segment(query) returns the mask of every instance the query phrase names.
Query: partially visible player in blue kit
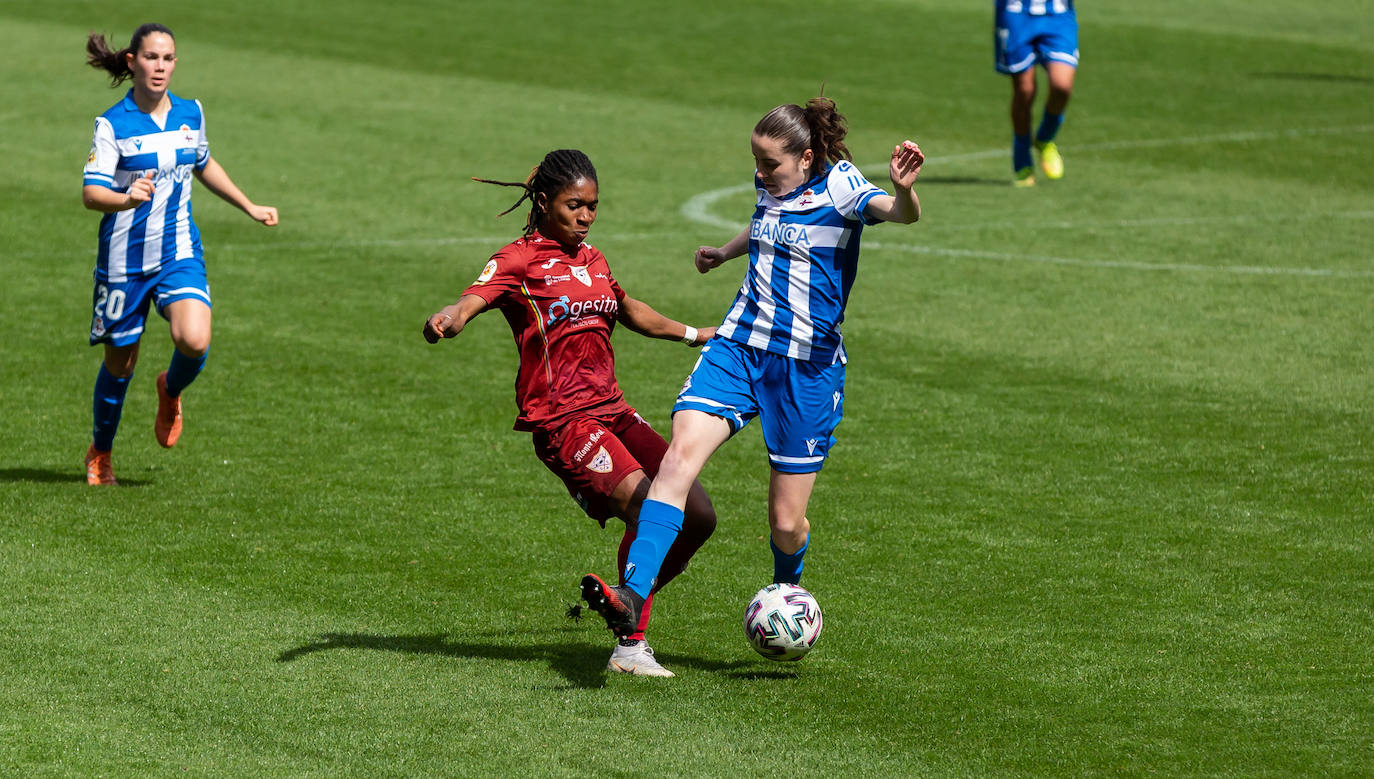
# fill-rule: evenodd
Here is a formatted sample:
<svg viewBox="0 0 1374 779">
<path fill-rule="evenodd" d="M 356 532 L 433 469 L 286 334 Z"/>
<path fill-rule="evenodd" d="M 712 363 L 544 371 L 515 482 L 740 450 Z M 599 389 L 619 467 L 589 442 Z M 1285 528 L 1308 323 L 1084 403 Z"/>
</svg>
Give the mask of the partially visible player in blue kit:
<svg viewBox="0 0 1374 779">
<path fill-rule="evenodd" d="M 674 405 L 671 442 L 639 513 L 639 531 L 628 553 L 621 586 L 610 586 L 593 573 L 582 578 L 582 596 L 617 633 L 632 629 L 669 549 L 681 529 L 689 489 L 713 452 L 757 416 L 760 421 L 770 464 L 768 513 L 775 582 L 798 583 L 811 533 L 806 511 L 815 481 L 834 442 L 833 433 L 842 417 L 846 354 L 839 329 L 856 270 L 863 227 L 884 221 L 911 223 L 920 218 L 920 204 L 913 187 L 925 159 L 920 148 L 907 140 L 892 150 L 888 173 L 896 194 L 891 196 L 867 180 L 852 163 L 844 142 L 846 123 L 829 98 L 817 97 L 802 106 L 786 104 L 773 109 L 756 124 L 751 137 L 758 200 L 750 225 L 721 247 L 699 247 L 694 259 L 701 274 L 747 252 L 749 261 L 742 286 L 715 337 L 705 347 Z"/>
<path fill-rule="evenodd" d="M 114 485 L 111 452 L 150 304 L 168 321 L 175 349 L 168 369 L 156 378 L 159 405 L 154 427 L 157 440 L 164 448 L 176 444 L 182 429 L 180 393 L 195 379 L 205 362 L 211 339 L 211 302 L 199 233 L 191 215 L 192 178 L 257 221 L 270 226 L 278 223 L 277 209 L 250 202 L 209 153 L 203 109 L 199 101 L 180 98 L 168 91 L 177 58 L 172 31 L 159 24 L 144 24 L 135 31 L 128 48 L 113 52 L 104 36 L 93 34 L 87 39 L 88 64 L 109 74 L 114 87 L 130 79 L 134 85 L 125 97 L 96 119 L 93 140 L 84 172 L 82 195 L 84 207 L 101 213 L 90 344 L 104 343 L 104 358 L 95 383 L 93 439 L 85 458 L 89 485 Z"/>
<path fill-rule="evenodd" d="M 1062 157 L 1054 141 L 1072 91 L 1079 58 L 1077 24 L 1073 0 L 995 0 L 995 36 L 996 70 L 1010 76 L 1013 92 L 1010 111 L 1013 130 L 1012 165 L 1016 187 L 1030 187 L 1035 183 L 1032 147 L 1039 153 L 1041 167 L 1048 180 L 1062 179 L 1064 168 Z M 1036 64 L 1045 68 L 1048 77 L 1049 91 L 1041 121 L 1031 141 L 1032 106 L 1036 96 Z"/>
</svg>

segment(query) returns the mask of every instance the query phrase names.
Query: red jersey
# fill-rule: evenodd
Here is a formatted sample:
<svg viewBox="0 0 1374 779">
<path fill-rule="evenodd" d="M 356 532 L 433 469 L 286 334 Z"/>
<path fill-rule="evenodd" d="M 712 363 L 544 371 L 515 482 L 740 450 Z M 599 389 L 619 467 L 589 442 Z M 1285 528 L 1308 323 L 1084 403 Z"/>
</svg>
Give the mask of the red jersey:
<svg viewBox="0 0 1374 779">
<path fill-rule="evenodd" d="M 478 278 L 463 294 L 477 295 L 505 314 L 521 358 L 516 380 L 516 401 L 520 412 L 514 429 L 529 430 L 553 427 L 566 414 L 595 408 L 597 414 L 618 414 L 631 409 L 623 397 L 614 372 L 614 355 L 610 340 L 625 293 L 614 280 L 603 253 L 583 242 L 571 255 L 556 242 L 537 233 L 515 241 L 494 254 Z"/>
</svg>

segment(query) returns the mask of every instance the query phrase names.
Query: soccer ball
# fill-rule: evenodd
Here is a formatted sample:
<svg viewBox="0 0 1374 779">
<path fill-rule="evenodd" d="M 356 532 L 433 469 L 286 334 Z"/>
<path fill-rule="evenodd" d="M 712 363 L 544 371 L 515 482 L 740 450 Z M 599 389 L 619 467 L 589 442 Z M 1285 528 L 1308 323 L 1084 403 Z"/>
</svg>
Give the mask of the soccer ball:
<svg viewBox="0 0 1374 779">
<path fill-rule="evenodd" d="M 795 584 L 775 583 L 758 590 L 746 609 L 743 622 L 744 631 L 751 646 L 761 655 L 774 661 L 797 661 L 810 651 L 820 636 L 822 628 L 822 612 L 815 598 L 806 590 Z"/>
</svg>

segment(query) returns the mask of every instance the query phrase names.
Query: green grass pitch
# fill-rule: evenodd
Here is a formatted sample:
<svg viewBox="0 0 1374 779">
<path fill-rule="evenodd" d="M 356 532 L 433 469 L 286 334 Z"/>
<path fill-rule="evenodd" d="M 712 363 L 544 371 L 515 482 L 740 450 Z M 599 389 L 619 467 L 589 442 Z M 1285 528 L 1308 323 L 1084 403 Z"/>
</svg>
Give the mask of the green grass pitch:
<svg viewBox="0 0 1374 779">
<path fill-rule="evenodd" d="M 1007 82 L 992 71 L 990 2 L 607 3 L 261 0 L 161 6 L 51 0 L 0 5 L 0 43 L 6 53 L 0 221 L 4 348 L 0 364 L 0 773 L 16 775 L 786 775 L 825 776 L 1374 775 L 1374 176 L 1374 18 L 1365 2 L 1082 0 L 1082 71 L 1060 140 L 1068 176 L 1023 192 L 1009 187 Z M 825 608 L 826 634 L 799 665 L 772 664 L 749 651 L 737 623 L 749 596 L 769 578 L 762 441 L 752 427 L 721 450 L 702 476 L 722 517 L 718 533 L 658 603 L 650 638 L 676 680 L 611 677 L 603 671 L 611 640 L 595 619 L 564 619 L 584 571 L 610 572 L 619 531 L 586 520 L 512 430 L 514 354 L 502 317 L 484 315 L 457 341 L 431 348 L 418 335 L 425 316 L 453 299 L 521 224 L 519 213 L 496 221 L 511 192 L 469 182 L 470 176 L 518 179 L 550 148 L 581 147 L 600 168 L 602 209 L 592 235 L 629 293 L 696 325 L 720 320 L 744 264 L 699 277 L 690 265 L 694 247 L 727 239 L 750 214 L 748 130 L 767 108 L 812 97 L 823 84 L 851 121 L 850 149 L 876 182 L 893 143 L 912 136 L 931 158 L 919 185 L 924 221 L 869 230 L 845 328 L 850 354 L 845 420 L 810 507 L 814 533 L 805 582 Z M 122 95 L 82 63 L 84 34 L 99 29 L 119 40 L 150 19 L 177 31 L 180 60 L 173 91 L 205 101 L 213 153 L 252 199 L 281 208 L 281 227 L 265 230 L 202 189 L 195 198 L 215 299 L 215 341 L 207 369 L 186 396 L 186 435 L 167 452 L 151 436 L 155 379 L 171 352 L 165 324 L 152 321 L 114 452 L 119 489 L 87 489 L 81 475 L 98 353 L 85 344 L 97 219 L 77 198 L 93 118 Z M 661 431 L 693 351 L 623 331 L 614 336 L 626 395 Z"/>
</svg>

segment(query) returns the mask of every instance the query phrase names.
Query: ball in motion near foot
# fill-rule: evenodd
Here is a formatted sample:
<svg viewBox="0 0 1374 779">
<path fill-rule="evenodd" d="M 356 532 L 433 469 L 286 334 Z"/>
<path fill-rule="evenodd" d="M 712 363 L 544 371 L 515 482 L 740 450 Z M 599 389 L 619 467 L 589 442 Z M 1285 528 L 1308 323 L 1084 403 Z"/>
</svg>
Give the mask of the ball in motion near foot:
<svg viewBox="0 0 1374 779">
<path fill-rule="evenodd" d="M 797 661 L 810 651 L 820 636 L 822 628 L 822 613 L 817 601 L 808 591 L 797 585 L 773 583 L 759 590 L 746 608 L 743 624 L 748 642 L 761 655 L 774 661 Z"/>
</svg>

